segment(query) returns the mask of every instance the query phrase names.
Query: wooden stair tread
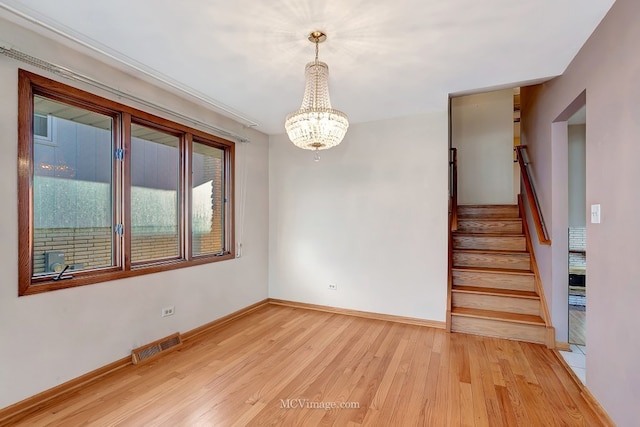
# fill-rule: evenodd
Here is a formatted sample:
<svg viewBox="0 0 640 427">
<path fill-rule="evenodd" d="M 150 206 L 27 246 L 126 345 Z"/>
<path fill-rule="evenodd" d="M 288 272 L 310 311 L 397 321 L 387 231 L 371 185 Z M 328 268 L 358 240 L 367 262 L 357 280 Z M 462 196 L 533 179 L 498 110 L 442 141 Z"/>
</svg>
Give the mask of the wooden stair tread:
<svg viewBox="0 0 640 427">
<path fill-rule="evenodd" d="M 463 215 L 458 215 L 458 232 L 482 234 L 506 233 L 521 234 L 523 233 L 523 221 L 519 218 L 503 218 L 493 217 L 489 219 L 482 217 L 466 217 Z"/>
<path fill-rule="evenodd" d="M 471 221 L 484 221 L 497 222 L 501 221 L 514 222 L 521 222 L 523 218 L 517 217 L 499 217 L 495 216 L 481 217 L 459 215 L 458 218 L 462 220 Z"/>
<path fill-rule="evenodd" d="M 518 208 L 518 204 L 458 204 L 458 208 L 483 208 L 487 209 L 496 208 Z"/>
<path fill-rule="evenodd" d="M 489 288 L 470 286 L 459 286 L 457 285 L 452 287 L 452 292 L 469 293 L 474 294 L 478 294 L 500 296 L 511 297 L 515 298 L 530 299 L 539 300 L 539 296 L 535 292 L 529 291 L 523 291 L 507 289 L 497 288 Z"/>
<path fill-rule="evenodd" d="M 464 253 L 481 254 L 485 253 L 490 254 L 518 255 L 529 255 L 529 252 L 525 251 L 505 250 L 479 249 L 458 249 L 454 248 L 453 251 L 455 253 Z"/>
<path fill-rule="evenodd" d="M 498 222 L 502 221 L 511 222 L 522 222 L 522 218 L 518 217 L 508 216 L 501 217 L 497 216 L 489 216 L 485 218 L 478 216 L 458 216 L 458 219 L 465 221 L 485 221 Z"/>
<path fill-rule="evenodd" d="M 539 315 L 519 314 L 506 312 L 487 310 L 462 307 L 453 307 L 451 311 L 452 315 L 467 317 L 487 319 L 498 320 L 516 323 L 527 324 L 541 326 L 545 326 L 545 322 Z"/>
<path fill-rule="evenodd" d="M 481 234 L 473 233 L 456 232 L 452 236 L 454 249 L 486 250 L 497 251 L 526 251 L 526 239 L 524 235 L 504 233 L 479 233 Z"/>
<path fill-rule="evenodd" d="M 478 216 L 463 214 L 458 214 L 458 220 L 461 221 L 487 222 L 493 222 L 497 223 L 502 222 L 508 222 L 510 223 L 521 222 L 521 217 L 507 217 L 486 215 Z"/>
<path fill-rule="evenodd" d="M 480 273 L 496 273 L 500 274 L 523 275 L 532 276 L 535 274 L 531 271 L 512 269 L 486 268 L 485 267 L 452 267 L 453 271 L 467 272 Z"/>
<path fill-rule="evenodd" d="M 454 236 L 467 237 L 492 238 L 511 237 L 524 238 L 525 236 L 524 234 L 510 233 L 474 233 L 462 231 L 456 231 L 452 233 Z"/>
<path fill-rule="evenodd" d="M 517 205 L 477 205 L 473 206 L 469 205 L 457 205 L 457 213 L 459 216 L 470 217 L 477 217 L 481 218 L 485 217 L 492 218 L 498 217 L 515 218 L 520 218 L 520 212 Z"/>
</svg>

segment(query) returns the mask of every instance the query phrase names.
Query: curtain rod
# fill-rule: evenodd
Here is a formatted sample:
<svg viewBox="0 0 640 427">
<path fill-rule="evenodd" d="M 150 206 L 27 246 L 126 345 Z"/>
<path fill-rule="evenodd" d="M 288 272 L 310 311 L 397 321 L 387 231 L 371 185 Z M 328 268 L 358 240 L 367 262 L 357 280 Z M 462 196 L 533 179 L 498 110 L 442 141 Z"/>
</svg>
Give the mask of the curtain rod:
<svg viewBox="0 0 640 427">
<path fill-rule="evenodd" d="M 50 72 L 62 77 L 89 85 L 108 92 L 115 95 L 135 102 L 162 112 L 185 121 L 201 126 L 213 132 L 217 136 L 230 138 L 238 142 L 250 142 L 248 138 L 241 135 L 174 111 L 166 107 L 154 103 L 115 88 L 92 78 L 66 68 L 32 56 L 13 48 L 7 48 L 0 45 L 0 53 L 6 56 Z M 245 126 L 249 128 L 256 126 L 256 124 L 252 123 Z"/>
</svg>

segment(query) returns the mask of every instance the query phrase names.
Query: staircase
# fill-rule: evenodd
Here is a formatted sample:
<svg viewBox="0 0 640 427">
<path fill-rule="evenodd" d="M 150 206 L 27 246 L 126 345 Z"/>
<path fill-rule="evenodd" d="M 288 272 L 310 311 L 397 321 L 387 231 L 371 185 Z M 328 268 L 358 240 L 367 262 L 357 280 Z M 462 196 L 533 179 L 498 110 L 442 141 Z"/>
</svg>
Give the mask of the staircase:
<svg viewBox="0 0 640 427">
<path fill-rule="evenodd" d="M 538 343 L 547 344 L 547 326 L 543 318 L 544 312 L 540 297 L 537 292 L 532 258 L 528 250 L 526 231 L 517 205 L 459 205 L 457 209 L 457 229 L 452 236 L 453 246 L 451 302 L 451 331 L 457 332 L 496 337 Z"/>
</svg>

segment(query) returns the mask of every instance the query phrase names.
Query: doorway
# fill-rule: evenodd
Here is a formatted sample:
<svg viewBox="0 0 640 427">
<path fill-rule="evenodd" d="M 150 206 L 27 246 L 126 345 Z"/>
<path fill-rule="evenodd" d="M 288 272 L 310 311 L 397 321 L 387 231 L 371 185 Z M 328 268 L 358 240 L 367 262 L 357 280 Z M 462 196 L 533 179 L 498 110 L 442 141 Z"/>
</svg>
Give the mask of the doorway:
<svg viewBox="0 0 640 427">
<path fill-rule="evenodd" d="M 584 383 L 586 375 L 586 324 L 587 306 L 586 302 L 587 282 L 586 200 L 586 105 L 584 105 L 567 120 L 568 138 L 568 266 L 567 278 L 568 294 L 568 341 L 573 354 L 572 368 Z"/>
</svg>

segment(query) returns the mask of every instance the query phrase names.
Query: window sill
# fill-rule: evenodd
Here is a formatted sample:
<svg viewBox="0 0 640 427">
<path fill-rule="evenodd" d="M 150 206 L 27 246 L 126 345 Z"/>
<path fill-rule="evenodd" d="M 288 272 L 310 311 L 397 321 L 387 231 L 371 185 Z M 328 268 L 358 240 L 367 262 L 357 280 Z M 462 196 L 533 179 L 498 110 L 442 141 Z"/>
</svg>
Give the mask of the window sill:
<svg viewBox="0 0 640 427">
<path fill-rule="evenodd" d="M 83 272 L 75 274 L 73 278 L 60 280 L 56 281 L 52 279 L 46 280 L 37 280 L 31 279 L 27 287 L 19 292 L 19 296 L 23 296 L 37 294 L 57 290 L 111 281 L 167 271 L 200 265 L 209 264 L 221 261 L 230 260 L 235 258 L 235 253 L 227 253 L 229 254 L 214 256 L 205 256 L 187 261 L 182 260 L 136 266 L 127 271 L 119 270 L 115 271 L 111 270 L 107 271 Z"/>
</svg>

